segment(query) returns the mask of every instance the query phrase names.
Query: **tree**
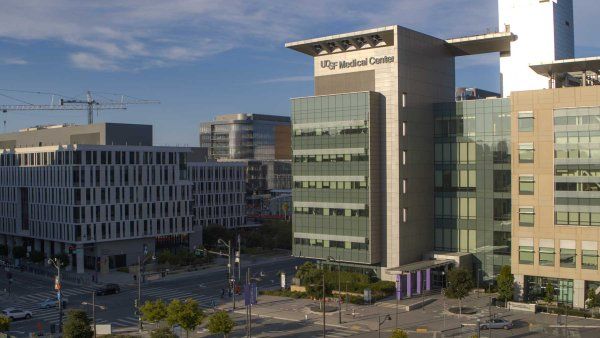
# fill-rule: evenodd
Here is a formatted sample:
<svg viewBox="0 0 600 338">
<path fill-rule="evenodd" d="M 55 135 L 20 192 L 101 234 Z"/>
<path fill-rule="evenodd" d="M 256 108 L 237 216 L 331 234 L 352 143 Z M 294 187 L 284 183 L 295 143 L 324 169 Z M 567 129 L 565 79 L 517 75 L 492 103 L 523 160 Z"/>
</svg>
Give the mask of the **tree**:
<svg viewBox="0 0 600 338">
<path fill-rule="evenodd" d="M 459 314 L 462 315 L 462 299 L 468 295 L 473 288 L 473 284 L 472 277 L 469 271 L 461 268 L 457 268 L 450 271 L 448 275 L 448 287 L 446 291 L 446 296 L 453 299 L 458 299 L 459 303 Z"/>
<path fill-rule="evenodd" d="M 589 309 L 592 309 L 596 307 L 600 306 L 600 301 L 599 297 L 596 293 L 594 289 L 589 289 L 587 295 L 586 304 Z"/>
<path fill-rule="evenodd" d="M 511 272 L 510 266 L 506 265 L 502 267 L 500 273 L 497 278 L 498 292 L 499 296 L 497 297 L 504 302 L 509 301 L 513 299 L 514 291 L 514 276 Z"/>
<path fill-rule="evenodd" d="M 25 247 L 21 246 L 14 246 L 12 250 L 13 256 L 15 259 L 19 259 L 25 257 L 27 253 L 27 249 Z"/>
<path fill-rule="evenodd" d="M 392 334 L 390 338 L 408 338 L 408 334 L 404 331 L 399 329 L 395 329 L 392 333 Z"/>
<path fill-rule="evenodd" d="M 548 311 L 549 306 L 554 300 L 555 296 L 555 292 L 554 287 L 552 284 L 548 283 L 546 286 L 545 296 L 544 297 L 544 301 L 546 302 L 547 308 L 547 313 Z"/>
<path fill-rule="evenodd" d="M 0 332 L 6 332 L 10 330 L 10 322 L 11 322 L 10 318 L 7 317 L 3 315 L 0 315 Z"/>
<path fill-rule="evenodd" d="M 91 328 L 91 322 L 87 315 L 85 311 L 81 310 L 72 310 L 67 313 L 67 318 L 63 328 L 63 337 L 68 338 L 90 338 L 93 336 L 93 332 Z"/>
<path fill-rule="evenodd" d="M 209 331 L 214 334 L 221 333 L 223 334 L 223 337 L 227 337 L 229 333 L 233 330 L 235 324 L 234 322 L 225 311 L 218 311 L 211 316 L 208 321 L 207 327 Z"/>
<path fill-rule="evenodd" d="M 155 302 L 150 301 L 146 301 L 140 308 L 140 312 L 142 313 L 142 318 L 147 321 L 155 323 L 158 326 L 161 320 L 165 319 L 167 316 L 167 306 L 161 299 L 157 299 Z"/>
<path fill-rule="evenodd" d="M 176 299 L 171 301 L 167 308 L 167 321 L 171 326 L 178 325 L 186 331 L 186 335 L 189 335 L 189 331 L 193 330 L 196 326 L 200 325 L 204 318 L 205 317 L 203 312 L 196 301 L 192 299 L 187 299 L 183 302 Z"/>
</svg>

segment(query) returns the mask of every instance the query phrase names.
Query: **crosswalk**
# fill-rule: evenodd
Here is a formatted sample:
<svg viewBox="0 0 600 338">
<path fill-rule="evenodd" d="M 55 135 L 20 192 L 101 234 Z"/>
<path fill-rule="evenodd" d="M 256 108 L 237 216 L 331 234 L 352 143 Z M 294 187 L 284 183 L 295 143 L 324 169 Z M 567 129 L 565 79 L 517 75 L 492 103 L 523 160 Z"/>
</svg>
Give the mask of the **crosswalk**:
<svg viewBox="0 0 600 338">
<path fill-rule="evenodd" d="M 213 295 L 212 296 L 206 295 L 194 294 L 190 292 L 184 290 L 173 288 L 154 287 L 147 290 L 142 290 L 142 303 L 146 300 L 150 300 L 161 299 L 167 303 L 174 299 L 178 299 L 183 300 L 190 298 L 196 300 L 201 308 L 211 308 L 218 305 L 221 301 L 220 297 Z M 242 301 L 242 296 L 240 296 L 239 300 Z"/>
</svg>

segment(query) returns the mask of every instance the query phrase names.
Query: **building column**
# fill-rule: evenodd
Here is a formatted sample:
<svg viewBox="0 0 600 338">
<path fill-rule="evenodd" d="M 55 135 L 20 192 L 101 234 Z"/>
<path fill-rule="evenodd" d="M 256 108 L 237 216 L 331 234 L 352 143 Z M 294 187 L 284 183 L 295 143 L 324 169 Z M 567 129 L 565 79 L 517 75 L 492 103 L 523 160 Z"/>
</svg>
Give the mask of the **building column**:
<svg viewBox="0 0 600 338">
<path fill-rule="evenodd" d="M 426 282 L 425 289 L 426 291 L 430 291 L 431 289 L 431 268 L 427 268 L 426 271 Z"/>
<path fill-rule="evenodd" d="M 585 306 L 586 293 L 585 286 L 585 280 L 574 280 L 573 287 L 573 307 L 576 308 L 584 308 Z"/>
<path fill-rule="evenodd" d="M 513 296 L 514 300 L 519 301 L 523 301 L 525 284 L 524 283 L 524 275 L 514 275 L 514 292 Z"/>
<path fill-rule="evenodd" d="M 421 294 L 422 290 L 422 270 L 417 270 L 416 273 L 416 284 L 417 282 L 416 289 L 416 294 Z"/>
<path fill-rule="evenodd" d="M 403 275 L 400 274 L 396 275 L 396 298 L 399 300 L 403 299 L 402 298 L 402 276 Z"/>
<path fill-rule="evenodd" d="M 12 258 L 13 256 L 14 238 L 14 236 L 8 235 L 7 236 L 7 244 L 8 256 Z"/>
<path fill-rule="evenodd" d="M 40 252 L 41 252 L 41 240 L 39 239 L 34 239 L 34 246 L 33 250 Z"/>
<path fill-rule="evenodd" d="M 412 274 L 410 271 L 407 275 L 407 291 L 406 293 L 408 298 L 410 298 L 412 295 Z"/>
<path fill-rule="evenodd" d="M 78 244 L 76 248 L 76 269 L 78 274 L 83 274 L 84 272 L 84 248 L 82 244 Z"/>
<path fill-rule="evenodd" d="M 50 258 L 52 256 L 51 245 L 51 241 L 45 240 L 43 241 L 44 245 L 44 254 L 46 258 Z"/>
<path fill-rule="evenodd" d="M 63 253 L 67 255 L 68 259 L 67 266 L 66 264 L 65 271 L 72 271 L 73 261 L 73 255 L 71 254 L 69 254 L 68 249 L 69 245 L 67 244 L 65 244 L 63 249 Z"/>
<path fill-rule="evenodd" d="M 52 242 L 53 246 L 53 255 L 55 256 L 59 255 L 63 252 L 61 247 L 62 245 L 62 243 L 60 242 Z"/>
</svg>

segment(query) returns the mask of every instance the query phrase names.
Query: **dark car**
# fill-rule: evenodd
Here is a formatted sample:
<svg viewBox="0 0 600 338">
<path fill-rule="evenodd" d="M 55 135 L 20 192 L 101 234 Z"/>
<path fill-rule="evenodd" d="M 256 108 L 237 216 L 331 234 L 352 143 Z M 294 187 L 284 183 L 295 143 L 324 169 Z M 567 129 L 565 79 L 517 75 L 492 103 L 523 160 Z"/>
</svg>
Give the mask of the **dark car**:
<svg viewBox="0 0 600 338">
<path fill-rule="evenodd" d="M 110 283 L 112 284 L 107 284 L 103 286 L 100 288 L 96 289 L 96 295 L 100 296 L 103 295 L 117 294 L 121 291 L 119 285 Z"/>
</svg>

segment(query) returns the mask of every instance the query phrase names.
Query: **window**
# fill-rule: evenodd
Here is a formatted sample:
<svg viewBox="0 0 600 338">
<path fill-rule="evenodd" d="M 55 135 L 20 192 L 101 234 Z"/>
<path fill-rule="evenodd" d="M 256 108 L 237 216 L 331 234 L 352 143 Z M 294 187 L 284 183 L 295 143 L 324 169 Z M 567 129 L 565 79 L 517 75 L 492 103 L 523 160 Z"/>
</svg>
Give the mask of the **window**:
<svg viewBox="0 0 600 338">
<path fill-rule="evenodd" d="M 596 250 L 582 250 L 582 254 L 581 267 L 583 269 L 588 269 L 597 270 L 598 268 L 598 251 Z"/>
<path fill-rule="evenodd" d="M 402 124 L 402 136 L 406 136 L 406 121 L 403 121 Z"/>
<path fill-rule="evenodd" d="M 519 246 L 519 264 L 522 264 L 533 265 L 534 255 L 534 253 L 533 246 Z"/>
<path fill-rule="evenodd" d="M 575 258 L 576 254 L 576 250 L 575 249 L 571 249 L 561 248 L 560 251 L 560 265 L 561 267 L 570 268 L 575 268 L 576 266 Z"/>
<path fill-rule="evenodd" d="M 405 208 L 403 208 L 403 215 L 402 213 L 403 218 L 403 222 L 406 223 L 407 221 L 407 209 Z"/>
<path fill-rule="evenodd" d="M 534 179 L 533 175 L 525 175 L 519 177 L 519 194 L 522 195 L 533 195 L 534 193 Z"/>
<path fill-rule="evenodd" d="M 496 221 L 507 221 L 511 219 L 511 199 L 495 198 L 493 201 L 493 219 Z"/>
<path fill-rule="evenodd" d="M 518 112 L 518 131 L 521 132 L 533 132 L 534 122 L 533 112 L 529 111 Z"/>
<path fill-rule="evenodd" d="M 533 143 L 520 143 L 519 146 L 519 163 L 533 163 L 534 161 L 534 150 Z"/>
<path fill-rule="evenodd" d="M 402 193 L 405 194 L 406 194 L 407 188 L 407 179 L 403 179 L 402 186 Z"/>
<path fill-rule="evenodd" d="M 406 152 L 404 149 L 402 152 L 402 164 L 405 165 L 406 165 Z"/>
<path fill-rule="evenodd" d="M 520 226 L 531 227 L 534 225 L 534 208 L 532 207 L 523 207 L 519 208 L 519 224 Z"/>
<path fill-rule="evenodd" d="M 544 247 L 540 247 L 539 250 L 539 265 L 544 266 L 554 266 L 555 264 L 555 250 L 554 248 Z"/>
<path fill-rule="evenodd" d="M 493 170 L 493 188 L 494 192 L 511 192 L 511 170 Z"/>
<path fill-rule="evenodd" d="M 407 99 L 407 93 L 403 92 L 405 93 L 402 93 L 402 107 L 406 107 Z"/>
</svg>

